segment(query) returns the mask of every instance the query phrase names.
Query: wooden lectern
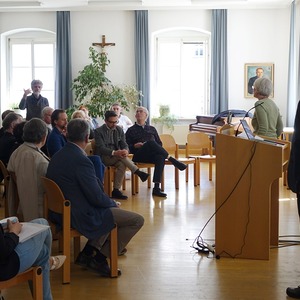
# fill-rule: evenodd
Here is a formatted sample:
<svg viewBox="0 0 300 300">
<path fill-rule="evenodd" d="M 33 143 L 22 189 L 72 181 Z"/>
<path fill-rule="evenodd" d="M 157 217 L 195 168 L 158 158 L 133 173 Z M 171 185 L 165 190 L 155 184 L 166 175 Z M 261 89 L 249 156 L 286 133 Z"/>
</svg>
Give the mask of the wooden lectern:
<svg viewBox="0 0 300 300">
<path fill-rule="evenodd" d="M 216 209 L 215 246 L 216 254 L 225 257 L 256 259 L 269 259 L 269 255 L 270 245 L 278 245 L 279 191 L 279 179 L 287 166 L 290 153 L 290 143 L 286 141 L 278 140 L 278 144 L 259 141 L 253 141 L 232 136 L 217 134 L 216 139 Z"/>
</svg>

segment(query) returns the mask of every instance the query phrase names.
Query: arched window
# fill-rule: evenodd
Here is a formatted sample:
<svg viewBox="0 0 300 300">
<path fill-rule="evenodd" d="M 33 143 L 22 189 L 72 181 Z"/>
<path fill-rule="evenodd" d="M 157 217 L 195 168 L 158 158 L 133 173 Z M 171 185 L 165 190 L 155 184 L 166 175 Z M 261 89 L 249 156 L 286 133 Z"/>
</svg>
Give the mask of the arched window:
<svg viewBox="0 0 300 300">
<path fill-rule="evenodd" d="M 33 79 L 40 79 L 43 83 L 42 95 L 47 98 L 48 98 L 50 106 L 54 107 L 54 86 L 55 64 L 55 34 L 52 32 L 40 30 L 28 29 L 22 29 L 22 30 L 10 32 L 2 35 L 2 41 L 4 42 L 6 51 L 3 52 L 5 56 L 5 75 L 2 80 L 2 86 L 6 86 L 6 90 L 1 95 L 1 111 L 17 107 L 21 99 L 25 89 L 30 88 L 30 84 Z"/>
</svg>

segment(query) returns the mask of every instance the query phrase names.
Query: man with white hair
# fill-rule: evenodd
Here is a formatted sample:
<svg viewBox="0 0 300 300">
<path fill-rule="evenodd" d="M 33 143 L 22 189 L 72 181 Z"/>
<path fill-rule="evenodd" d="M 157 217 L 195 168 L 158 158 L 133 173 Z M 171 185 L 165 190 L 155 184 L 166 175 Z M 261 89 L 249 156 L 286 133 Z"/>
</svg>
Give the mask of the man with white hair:
<svg viewBox="0 0 300 300">
<path fill-rule="evenodd" d="M 19 109 L 23 110 L 27 108 L 26 116 L 26 120 L 29 120 L 33 118 L 41 118 L 41 114 L 44 107 L 49 106 L 49 104 L 48 99 L 42 96 L 41 97 L 41 92 L 43 85 L 42 81 L 38 80 L 33 80 L 31 83 L 31 89 L 24 89 L 24 93 L 22 98 L 19 104 Z"/>
<path fill-rule="evenodd" d="M 161 197 L 165 197 L 168 195 L 162 192 L 160 188 L 161 181 L 165 163 L 165 159 L 168 159 L 174 166 L 180 170 L 185 170 L 187 166 L 169 155 L 167 151 L 162 147 L 162 143 L 157 132 L 156 128 L 152 126 L 147 124 L 146 121 L 149 115 L 147 108 L 141 106 L 136 108 L 136 123 L 126 131 L 126 141 L 129 147 L 130 151 L 133 155 L 133 161 L 136 162 L 151 163 L 155 164 L 154 172 L 153 177 L 154 187 L 152 193 L 155 196 Z"/>
</svg>

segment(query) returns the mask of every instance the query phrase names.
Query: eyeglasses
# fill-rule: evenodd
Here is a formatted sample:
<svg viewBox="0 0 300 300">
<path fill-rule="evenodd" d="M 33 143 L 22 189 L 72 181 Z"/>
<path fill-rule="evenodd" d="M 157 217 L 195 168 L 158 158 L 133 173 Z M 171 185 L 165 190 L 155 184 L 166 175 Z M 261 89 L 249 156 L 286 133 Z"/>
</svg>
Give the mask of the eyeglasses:
<svg viewBox="0 0 300 300">
<path fill-rule="evenodd" d="M 120 122 L 118 121 L 108 121 L 110 120 L 106 121 L 111 124 L 118 124 Z"/>
</svg>

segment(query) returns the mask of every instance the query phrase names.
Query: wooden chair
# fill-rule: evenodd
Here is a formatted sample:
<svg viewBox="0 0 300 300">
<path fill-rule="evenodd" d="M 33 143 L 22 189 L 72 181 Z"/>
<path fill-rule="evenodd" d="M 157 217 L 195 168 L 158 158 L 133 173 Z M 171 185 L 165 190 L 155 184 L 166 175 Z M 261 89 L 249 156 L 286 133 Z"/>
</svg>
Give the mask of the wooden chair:
<svg viewBox="0 0 300 300">
<path fill-rule="evenodd" d="M 71 227 L 71 202 L 65 199 L 63 194 L 61 190 L 57 184 L 53 181 L 45 177 L 42 177 L 42 182 L 45 192 L 45 200 L 44 205 L 45 215 L 52 229 L 55 225 L 48 219 L 48 209 L 54 212 L 62 215 L 63 224 L 62 225 L 62 230 L 58 233 L 63 246 L 62 248 L 64 256 L 66 254 L 66 260 L 62 268 L 63 272 L 63 283 L 70 283 L 70 273 L 71 251 L 70 242 L 73 237 L 74 243 L 74 261 L 79 254 L 80 250 L 80 240 L 81 234 L 76 230 Z M 117 233 L 117 226 L 110 232 L 110 242 L 111 252 L 110 261 L 111 277 L 118 277 L 118 256 Z"/>
<path fill-rule="evenodd" d="M 211 182 L 212 178 L 212 164 L 216 161 L 216 157 L 217 156 L 213 155 L 213 151 L 212 142 L 207 134 L 200 132 L 191 132 L 187 134 L 186 153 L 186 157 L 193 158 L 197 159 L 196 160 L 197 183 L 199 186 L 200 182 L 200 162 L 208 162 L 209 164 L 209 179 Z M 207 154 L 203 154 L 206 150 Z"/>
<path fill-rule="evenodd" d="M 0 160 L 0 166 L 1 172 L 3 176 L 4 191 L 2 197 L 4 201 L 4 214 L 5 218 L 9 217 L 8 208 L 8 204 L 7 197 L 9 182 L 9 173 L 4 163 Z"/>
<path fill-rule="evenodd" d="M 0 291 L 15 286 L 21 283 L 31 280 L 33 284 L 33 299 L 36 300 L 42 300 L 43 298 L 43 293 L 42 272 L 42 268 L 38 266 L 30 268 L 22 273 L 21 273 L 10 279 L 5 281 L 0 281 Z M 0 292 L 0 296 L 1 296 L 1 292 Z"/>
<path fill-rule="evenodd" d="M 190 164 L 194 166 L 194 183 L 195 187 L 197 185 L 196 168 L 196 159 L 194 158 L 183 158 L 179 157 L 179 149 L 178 145 L 175 141 L 174 137 L 172 135 L 168 134 L 162 134 L 161 133 L 160 138 L 163 144 L 164 149 L 172 156 L 181 162 L 187 165 L 186 174 L 186 182 L 188 182 L 189 172 L 188 168 Z M 175 188 L 179 190 L 179 171 L 176 167 L 175 170 Z M 168 165 L 172 165 L 171 161 L 166 160 L 165 164 Z"/>
<path fill-rule="evenodd" d="M 155 167 L 155 164 L 151 163 L 149 163 L 135 162 L 135 165 L 140 169 L 144 168 L 147 169 L 147 173 L 150 174 L 149 178 L 148 176 L 147 184 L 148 188 L 151 188 L 151 169 Z M 132 173 L 131 179 L 132 185 L 132 195 L 134 195 L 139 192 L 139 178 L 136 174 Z M 162 178 L 161 189 L 164 190 L 164 176 L 162 176 Z"/>
</svg>

